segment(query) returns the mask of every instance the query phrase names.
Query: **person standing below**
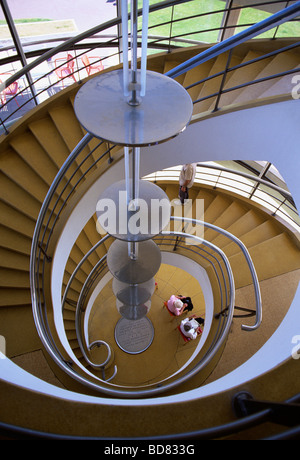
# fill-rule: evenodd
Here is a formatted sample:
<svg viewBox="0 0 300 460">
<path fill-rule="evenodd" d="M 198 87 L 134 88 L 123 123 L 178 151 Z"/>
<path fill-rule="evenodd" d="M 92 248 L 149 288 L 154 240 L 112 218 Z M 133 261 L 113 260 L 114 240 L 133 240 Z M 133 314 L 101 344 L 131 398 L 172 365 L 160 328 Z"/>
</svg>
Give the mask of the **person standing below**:
<svg viewBox="0 0 300 460">
<path fill-rule="evenodd" d="M 184 201 L 189 199 L 189 189 L 193 186 L 195 178 L 196 170 L 196 163 L 192 163 L 194 164 L 184 164 L 182 167 L 179 178 L 179 197 L 182 205 L 183 203 L 184 205 Z"/>
</svg>

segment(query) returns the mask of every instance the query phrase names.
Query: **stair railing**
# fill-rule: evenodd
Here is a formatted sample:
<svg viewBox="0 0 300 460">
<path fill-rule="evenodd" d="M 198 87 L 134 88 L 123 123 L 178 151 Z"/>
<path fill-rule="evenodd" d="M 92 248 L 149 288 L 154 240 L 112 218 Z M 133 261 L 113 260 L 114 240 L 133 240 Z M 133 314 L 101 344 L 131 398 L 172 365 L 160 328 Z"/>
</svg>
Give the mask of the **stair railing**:
<svg viewBox="0 0 300 460">
<path fill-rule="evenodd" d="M 82 383 L 90 387 L 111 395 L 117 397 L 124 397 L 135 398 L 158 394 L 169 390 L 178 386 L 191 378 L 207 365 L 216 354 L 226 339 L 230 329 L 234 310 L 235 288 L 233 277 L 229 261 L 223 252 L 210 242 L 203 242 L 203 240 L 193 235 L 184 234 L 180 232 L 172 232 L 173 236 L 182 236 L 194 238 L 198 243 L 202 243 L 212 250 L 218 253 L 224 265 L 228 286 L 223 288 L 229 292 L 229 302 L 227 315 L 222 319 L 220 315 L 220 326 L 217 332 L 214 339 L 205 356 L 188 372 L 174 381 L 165 384 L 159 383 L 154 384 L 152 388 L 147 389 L 127 390 L 121 390 L 114 387 L 116 386 L 107 386 L 107 384 L 113 377 L 104 381 L 103 384 L 96 385 L 78 374 L 76 378 Z M 86 358 L 83 342 L 81 335 L 82 330 L 80 317 L 84 310 L 82 303 L 86 286 L 89 282 L 89 279 L 96 273 L 98 268 L 104 263 L 106 256 L 103 256 L 89 274 L 81 290 L 77 304 L 76 311 L 76 323 L 77 339 L 84 357 Z M 87 360 L 88 364 L 93 365 L 88 358 Z M 69 368 L 66 366 L 66 372 L 69 373 Z"/>
<path fill-rule="evenodd" d="M 52 227 L 49 227 L 51 219 L 47 219 L 49 212 L 49 207 L 52 199 L 56 193 L 59 186 L 69 168 L 83 149 L 87 146 L 90 141 L 92 136 L 87 133 L 67 159 L 54 180 L 45 199 L 38 217 L 32 243 L 32 247 L 30 265 L 30 275 L 32 299 L 33 313 L 38 333 L 47 351 L 57 364 L 74 378 L 85 384 L 87 380 L 78 374 L 78 371 L 72 368 L 72 360 L 63 357 L 56 346 L 50 331 L 47 319 L 44 290 L 45 277 L 45 266 L 51 262 L 51 258 L 47 253 L 51 238 L 53 234 L 53 227 L 57 221 L 58 215 L 52 223 Z M 230 266 L 225 255 L 221 255 L 225 261 L 228 279 L 232 280 Z M 234 306 L 234 302 L 230 301 L 229 315 L 226 320 L 232 316 L 231 311 Z M 92 383 L 87 383 L 94 388 L 98 388 L 98 386 Z M 40 273 L 42 273 L 42 284 L 40 284 Z M 44 240 L 48 231 L 49 230 L 46 242 Z M 72 189 L 67 198 L 73 193 Z M 135 397 L 132 393 L 128 397 Z M 67 203 L 64 200 L 62 207 Z M 59 200 L 55 200 L 57 205 Z M 44 226 L 46 218 L 47 224 Z M 138 397 L 140 393 L 135 394 Z M 52 207 L 51 213 L 54 211 Z M 42 235 L 42 240 L 39 239 Z M 41 247 L 44 248 L 42 252 Z"/>
<path fill-rule="evenodd" d="M 299 9 L 300 1 L 295 4 L 286 8 L 280 12 L 261 22 L 212 47 L 185 63 L 168 72 L 167 75 L 173 78 L 191 68 L 199 65 L 203 62 L 227 51 L 237 46 L 245 41 L 258 36 L 264 32 L 273 28 L 277 28 L 279 24 L 286 22 L 299 15 Z M 82 52 L 83 45 L 78 45 L 78 43 L 100 32 L 119 25 L 121 21 L 119 17 L 82 33 L 47 51 L 31 63 L 26 65 L 20 70 L 6 80 L 1 86 L 2 90 L 25 75 L 29 75 L 34 68 L 50 59 L 55 55 L 61 52 L 78 49 L 80 51 L 75 57 L 78 69 L 74 70 L 74 74 L 78 72 L 80 84 L 80 71 L 84 69 L 84 65 L 80 68 L 78 65 L 78 58 L 85 53 L 95 49 L 96 45 L 87 44 Z M 23 103 L 4 119 L 0 121 L 6 134 L 8 133 L 8 125 L 11 118 L 16 119 L 21 109 L 32 101 L 37 102 L 40 95 L 46 91 L 50 91 L 57 83 L 52 83 L 49 85 L 45 85 L 41 91 L 34 89 L 32 97 L 31 97 Z M 150 13 L 164 8 L 173 7 L 179 3 L 186 3 L 192 0 L 170 0 L 150 6 Z M 265 78 L 268 80 L 300 71 L 296 69 Z M 209 97 L 217 96 L 218 100 L 223 93 L 239 88 L 222 90 L 221 87 L 219 92 Z M 119 43 L 120 36 L 105 43 L 105 46 L 111 45 Z M 50 74 L 55 70 L 51 69 L 50 71 L 37 79 L 33 85 L 46 77 L 50 78 Z M 14 97 L 15 98 L 19 95 L 31 90 L 29 85 L 20 90 Z M 229 9 L 225 7 L 223 10 L 212 12 L 227 14 L 236 7 Z M 250 5 L 239 6 L 238 9 L 257 7 L 257 3 Z M 163 37 L 163 41 L 170 40 L 176 40 L 176 36 L 172 37 Z M 277 4 L 286 3 L 282 0 L 267 3 Z M 102 59 L 108 59 L 115 55 L 119 55 L 120 51 Z M 159 45 L 157 45 L 155 41 L 148 44 L 154 48 Z M 225 81 L 226 75 L 231 69 L 223 71 Z M 249 82 L 239 87 L 247 86 L 255 82 Z M 221 26 L 219 30 L 225 30 L 228 26 Z M 211 13 L 211 12 L 198 15 L 197 16 L 204 16 Z M 9 99 L 3 106 L 7 105 L 12 99 Z M 176 22 L 179 20 L 173 19 L 170 23 Z M 236 29 L 242 25 L 235 25 Z M 137 14 L 141 15 L 141 9 Z M 186 34 L 180 34 L 183 38 Z M 170 48 L 169 43 L 166 47 Z M 200 101 L 194 101 L 195 104 Z M 218 106 L 214 108 L 217 110 Z"/>
<path fill-rule="evenodd" d="M 225 236 L 236 244 L 237 244 L 243 254 L 248 266 L 251 275 L 254 288 L 256 308 L 256 319 L 255 324 L 251 326 L 247 325 L 242 325 L 241 327 L 243 330 L 250 331 L 256 330 L 260 325 L 262 320 L 262 302 L 259 282 L 257 274 L 252 260 L 248 250 L 242 241 L 235 236 L 229 232 L 210 223 L 198 220 L 184 217 L 184 221 L 189 223 L 193 225 L 202 225 L 207 228 L 211 229 Z M 183 218 L 172 216 L 170 221 L 178 221 Z M 181 236 L 186 236 L 183 232 Z M 161 233 L 164 234 L 164 232 Z"/>
<path fill-rule="evenodd" d="M 90 344 L 86 340 L 84 334 L 81 320 L 86 311 L 86 299 L 91 293 L 92 288 L 96 286 L 102 273 L 107 272 L 106 257 L 106 253 L 95 265 L 87 276 L 83 284 L 77 300 L 72 302 L 75 309 L 75 327 L 77 340 L 83 357 L 88 365 L 96 369 L 102 370 L 102 379 L 107 383 L 116 376 L 117 368 L 115 365 L 113 375 L 106 379 L 105 370 L 105 366 L 111 357 L 111 353 L 109 353 L 106 361 L 100 364 L 94 364 L 87 354 L 86 350 L 90 351 L 91 346 L 97 346 L 105 345 L 109 352 L 110 348 L 106 342 L 99 340 Z M 192 253 L 203 259 L 211 265 L 218 283 L 221 301 L 215 308 L 214 317 L 220 319 L 222 311 L 226 309 L 226 316 L 229 306 L 230 289 L 219 259 L 214 254 L 207 251 L 202 246 L 196 247 L 192 247 L 178 244 L 178 248 L 187 251 L 188 256 Z M 111 236 L 107 235 L 92 247 L 79 263 L 73 272 L 66 287 L 63 297 L 62 304 L 62 309 L 67 301 L 69 291 L 72 286 L 72 282 L 76 279 L 76 275 L 83 264 L 99 247 L 99 246 Z M 174 243 L 174 235 L 170 235 L 170 240 L 158 235 L 155 240 L 159 247 L 163 248 L 165 246 L 173 247 Z M 225 322 L 221 319 L 218 323 L 218 327 L 210 344 L 209 350 L 213 349 L 224 327 Z M 185 233 L 186 237 L 190 236 Z"/>
<path fill-rule="evenodd" d="M 167 72 L 166 75 L 172 78 L 175 78 L 197 66 L 204 63 L 213 58 L 228 51 L 266 32 L 300 15 L 300 0 L 294 4 L 288 7 L 266 19 L 231 37 L 215 45 Z"/>
<path fill-rule="evenodd" d="M 85 297 L 84 293 L 88 284 L 90 279 L 93 278 L 94 273 L 97 273 L 98 267 L 100 267 L 105 259 L 105 255 L 92 270 L 88 276 L 79 296 L 79 299 L 77 303 L 76 316 L 76 327 L 77 335 L 79 343 L 81 342 L 81 335 L 80 316 L 82 312 L 82 304 Z M 190 237 L 196 239 L 196 244 L 201 244 L 215 250 L 220 254 L 220 250 L 210 243 L 206 242 L 201 239 L 183 232 L 167 232 L 161 236 L 169 235 L 174 236 L 182 238 Z M 229 315 L 232 318 L 234 307 L 234 301 L 232 298 L 232 290 L 235 286 L 230 281 L 232 277 L 232 272 L 227 270 L 227 274 L 230 285 L 230 305 L 228 309 Z M 75 275 L 80 267 L 87 258 L 93 251 L 99 247 L 98 242 L 87 254 L 78 265 L 78 267 L 76 267 L 74 276 L 72 274 L 72 281 Z M 210 226 L 208 223 L 208 227 L 216 230 L 220 230 L 220 233 L 230 237 L 230 239 L 236 242 L 237 238 L 225 231 L 214 226 Z M 80 348 L 82 348 L 83 354 L 88 364 L 95 368 L 94 363 L 90 362 L 88 357 L 86 356 L 82 342 Z M 219 337 L 216 337 L 208 351 L 213 352 L 214 346 L 217 346 Z M 228 330 L 228 324 L 226 321 L 225 327 L 223 326 L 219 332 L 223 335 L 224 330 Z M 205 224 L 200 221 L 196 221 L 192 219 L 185 219 L 190 223 Z M 243 244 L 239 244 L 247 260 L 248 259 L 247 254 Z M 243 326 L 243 329 L 247 330 L 251 330 L 254 328 L 251 326 Z M 87 344 L 88 349 L 96 344 Z M 104 344 L 102 340 L 98 341 L 98 345 Z M 113 378 L 116 374 L 114 374 L 111 378 L 104 381 L 107 382 Z M 103 368 L 104 364 L 103 362 L 98 368 Z M 63 297 L 66 298 L 67 294 L 67 289 Z M 221 312 L 224 305 L 220 304 Z M 131 392 L 129 397 L 135 397 Z M 176 218 L 173 220 L 183 220 L 180 218 Z M 256 290 L 260 288 L 258 283 L 258 288 L 256 285 Z M 94 277 L 92 285 L 96 279 Z M 82 381 L 82 376 L 78 378 Z M 222 257 L 224 263 L 224 254 Z M 108 359 L 110 359 L 110 355 L 109 353 Z M 200 366 L 201 370 L 204 367 Z M 207 259 L 208 260 L 205 256 L 201 256 Z M 174 242 L 170 244 L 174 245 Z M 225 286 L 225 292 L 226 290 L 226 284 Z M 196 367 L 198 370 L 198 364 Z M 232 303 L 233 305 L 233 311 L 232 308 Z"/>
<path fill-rule="evenodd" d="M 44 279 L 45 265 L 49 263 L 49 258 L 45 256 L 44 252 L 47 252 L 50 240 L 53 233 L 53 227 L 50 229 L 47 241 L 45 245 L 44 239 L 46 235 L 46 231 L 50 224 L 50 220 L 46 218 L 51 201 L 66 173 L 82 150 L 88 145 L 92 137 L 91 135 L 87 134 L 70 155 L 60 170 L 52 184 L 47 195 L 40 212 L 33 237 L 30 265 L 30 277 L 34 318 L 36 323 L 38 333 L 45 346 L 46 349 L 54 359 L 59 361 L 61 367 L 70 371 L 70 364 L 68 359 L 61 359 L 61 355 L 57 351 L 47 323 L 47 319 L 43 319 L 44 316 L 43 309 L 46 311 L 44 291 Z M 226 267 L 228 279 L 232 278 L 230 266 L 225 256 L 222 252 L 221 255 Z M 72 376 L 83 380 L 74 369 L 71 369 Z M 258 307 L 257 320 L 256 327 L 260 321 L 260 311 Z M 186 233 L 178 233 L 177 236 L 183 237 L 187 237 Z M 247 330 L 252 330 L 254 326 L 243 326 Z M 42 273 L 42 285 L 40 285 L 40 270 Z M 252 272 L 253 279 L 255 280 L 255 272 Z M 45 217 L 48 223 L 44 227 Z M 40 251 L 41 244 L 45 251 Z M 215 248 L 216 251 L 220 253 L 219 248 Z M 231 316 L 231 307 L 229 310 L 229 316 Z M 63 207 L 67 203 L 64 200 Z M 57 215 L 54 221 L 57 222 Z M 191 219 L 191 223 L 196 222 Z M 231 289 L 229 294 L 232 296 Z M 42 240 L 39 239 L 42 234 Z"/>
<path fill-rule="evenodd" d="M 196 171 L 196 180 L 198 184 L 206 184 L 214 188 L 224 188 L 229 189 L 236 194 L 244 196 L 253 202 L 258 200 L 264 207 L 272 212 L 272 216 L 280 216 L 283 221 L 288 225 L 299 232 L 299 227 L 300 223 L 298 211 L 294 203 L 291 193 L 287 190 L 260 177 L 230 168 L 223 167 L 219 164 L 203 163 L 198 163 Z M 145 176 L 145 180 L 150 180 L 155 182 L 173 180 L 178 178 L 180 171 L 176 169 L 168 168 L 165 170 L 161 171 L 159 176 L 155 173 Z M 236 176 L 234 180 L 226 177 L 226 173 Z M 211 171 L 218 171 L 218 176 L 214 175 Z M 246 180 L 250 180 L 254 185 L 249 185 Z M 204 168 L 207 172 L 203 172 L 199 169 Z M 270 190 L 260 188 L 260 186 L 266 187 Z M 255 193 L 252 193 L 255 186 Z M 273 200 L 275 204 L 270 201 Z M 246 181 L 242 180 L 243 177 Z"/>
<path fill-rule="evenodd" d="M 40 267 L 39 257 L 43 254 L 39 248 L 39 234 L 45 235 L 45 229 L 43 232 L 43 227 L 44 217 L 46 216 L 50 202 L 55 193 L 57 188 L 69 167 L 80 152 L 88 143 L 91 139 L 91 135 L 86 135 L 81 142 L 66 161 L 53 183 L 42 206 L 41 212 L 37 221 L 37 224 L 33 239 L 31 263 L 30 269 L 31 273 L 31 281 L 33 309 L 38 332 L 47 350 L 54 359 L 59 361 L 62 368 L 70 372 L 74 378 L 78 379 L 82 382 L 85 382 L 85 378 L 79 377 L 77 372 L 73 369 L 70 370 L 70 364 L 64 360 L 62 362 L 60 354 L 58 357 L 57 351 L 53 345 L 52 337 L 47 335 L 47 328 L 43 319 L 42 306 L 39 296 L 38 289 L 40 288 L 39 283 L 39 265 Z M 242 244 L 237 242 L 235 237 L 222 229 L 221 232 L 236 242 L 242 250 L 248 262 L 255 286 L 257 302 L 257 318 L 255 326 L 242 326 L 246 330 L 251 330 L 255 328 L 260 324 L 261 318 L 261 314 L 258 291 L 259 286 L 256 282 L 256 276 L 255 271 L 251 266 L 251 258 Z M 232 318 L 234 308 L 233 293 L 232 289 L 234 285 L 230 265 L 225 255 L 217 248 L 210 243 L 204 243 L 212 248 L 220 254 L 225 265 L 230 285 L 230 304 L 226 321 L 230 318 Z M 184 237 L 190 236 L 182 232 L 173 235 Z M 134 395 L 131 391 L 129 397 L 134 397 L 140 395 L 140 391 Z M 194 224 L 199 222 L 192 219 L 187 222 Z M 221 332 L 228 331 L 227 321 L 226 326 Z M 205 223 L 202 224 L 214 229 L 216 228 Z M 222 332 L 222 340 L 226 339 Z M 202 366 L 196 367 L 198 372 Z M 155 394 L 159 390 L 152 390 Z M 44 264 L 47 263 L 44 256 Z M 104 391 L 110 392 L 110 390 L 105 389 Z M 197 237 L 191 235 L 192 239 Z M 225 307 L 227 305 L 222 305 L 221 308 Z M 211 350 L 213 354 L 216 351 Z M 80 265 L 85 261 L 82 260 Z M 50 235 L 53 233 L 51 229 Z"/>
</svg>

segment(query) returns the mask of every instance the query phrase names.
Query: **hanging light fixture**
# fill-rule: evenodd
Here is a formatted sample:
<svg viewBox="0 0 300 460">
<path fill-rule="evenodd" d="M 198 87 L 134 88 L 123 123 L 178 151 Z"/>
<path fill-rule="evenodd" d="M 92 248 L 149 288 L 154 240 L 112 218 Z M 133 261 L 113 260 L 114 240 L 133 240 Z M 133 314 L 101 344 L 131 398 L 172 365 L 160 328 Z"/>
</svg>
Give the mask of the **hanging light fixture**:
<svg viewBox="0 0 300 460">
<path fill-rule="evenodd" d="M 131 64 L 129 68 L 128 0 L 122 0 L 123 68 L 100 74 L 87 81 L 78 92 L 75 99 L 74 108 L 78 120 L 88 132 L 101 139 L 124 147 L 125 180 L 113 184 L 104 191 L 99 198 L 100 205 L 97 209 L 97 216 L 102 225 L 107 221 L 105 231 L 116 238 L 106 254 L 108 267 L 113 276 L 113 288 L 119 313 L 125 318 L 131 320 L 138 320 L 148 313 L 153 293 L 154 277 L 161 265 L 161 255 L 158 247 L 151 239 L 169 224 L 171 207 L 167 195 L 153 183 L 140 180 L 140 147 L 155 145 L 175 137 L 185 129 L 191 118 L 193 107 L 190 96 L 184 88 L 174 80 L 164 75 L 147 70 L 147 53 L 149 0 L 143 0 L 141 68 L 138 69 L 137 52 L 138 48 L 137 35 L 138 13 L 137 0 L 131 0 L 130 16 L 131 30 L 130 40 L 131 56 Z M 100 203 L 106 203 L 112 199 L 114 216 L 110 221 Z M 152 206 L 153 202 L 162 209 L 160 214 L 154 216 Z"/>
</svg>

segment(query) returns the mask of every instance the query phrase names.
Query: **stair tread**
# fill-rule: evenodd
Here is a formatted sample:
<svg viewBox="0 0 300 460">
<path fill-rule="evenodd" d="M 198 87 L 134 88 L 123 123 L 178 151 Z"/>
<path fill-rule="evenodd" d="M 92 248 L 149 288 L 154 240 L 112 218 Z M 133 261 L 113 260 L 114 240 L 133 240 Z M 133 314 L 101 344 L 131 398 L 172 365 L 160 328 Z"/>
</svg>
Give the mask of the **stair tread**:
<svg viewBox="0 0 300 460">
<path fill-rule="evenodd" d="M 262 78 L 278 73 L 280 73 L 283 69 L 286 70 L 292 69 L 299 64 L 299 58 L 295 55 L 289 52 L 285 52 L 274 57 L 270 63 L 266 65 L 262 71 L 257 75 L 256 79 Z M 266 82 L 259 83 L 246 88 L 245 87 L 243 91 L 238 97 L 234 99 L 234 104 L 240 103 L 258 98 L 270 85 L 270 82 L 266 81 Z"/>
<path fill-rule="evenodd" d="M 0 223 L 0 245 L 5 248 L 21 253 L 28 255 L 30 255 L 31 251 L 31 239 L 25 236 L 18 232 L 3 226 Z"/>
<path fill-rule="evenodd" d="M 34 198 L 39 202 L 42 203 L 47 193 L 49 188 L 43 179 L 35 173 L 27 163 L 12 149 L 10 149 L 9 154 L 5 157 L 4 161 L 0 159 L 1 169 L 6 176 L 16 183 L 21 187 Z"/>
<path fill-rule="evenodd" d="M 224 89 L 232 88 L 233 87 L 254 80 L 257 76 L 271 60 L 273 58 L 268 58 L 248 65 L 236 70 L 229 73 L 227 80 L 224 86 Z M 239 89 L 229 93 L 221 95 L 220 106 L 226 106 L 233 102 L 243 91 L 243 89 Z M 246 55 L 242 62 L 245 63 L 250 61 L 261 56 L 262 53 L 255 52 L 250 50 Z"/>
<path fill-rule="evenodd" d="M 263 280 L 296 270 L 300 268 L 300 251 L 293 243 L 286 233 L 281 233 L 249 248 L 249 252 L 254 264 L 259 280 Z M 230 262 L 233 269 L 237 288 L 251 283 L 250 272 L 242 269 L 242 254 L 235 254 L 230 257 Z"/>
</svg>

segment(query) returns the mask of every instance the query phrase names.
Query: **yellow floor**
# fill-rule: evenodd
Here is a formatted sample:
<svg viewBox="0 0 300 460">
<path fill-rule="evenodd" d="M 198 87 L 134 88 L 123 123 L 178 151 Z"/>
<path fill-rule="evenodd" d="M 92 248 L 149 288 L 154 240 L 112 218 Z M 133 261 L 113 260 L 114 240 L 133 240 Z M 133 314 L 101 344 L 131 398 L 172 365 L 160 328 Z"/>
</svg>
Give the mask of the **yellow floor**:
<svg viewBox="0 0 300 460">
<path fill-rule="evenodd" d="M 115 340 L 114 334 L 115 326 L 121 317 L 116 307 L 116 299 L 112 291 L 112 280 L 105 286 L 97 297 L 91 312 L 89 324 L 89 334 L 90 342 L 97 340 L 104 340 L 110 344 L 114 351 L 114 362 L 118 369 L 117 375 L 111 383 L 128 386 L 135 385 L 145 385 L 162 380 L 180 369 L 193 353 L 198 343 L 198 339 L 185 343 L 177 328 L 181 321 L 187 314 L 175 318 L 170 315 L 163 304 L 173 294 L 178 294 L 191 296 L 194 307 L 192 313 L 204 317 L 205 313 L 204 297 L 198 281 L 192 276 L 180 269 L 163 263 L 155 277 L 158 287 L 152 297 L 151 308 L 147 316 L 152 322 L 154 329 L 154 338 L 149 348 L 140 354 L 129 354 L 120 349 Z M 101 353 L 101 348 L 94 351 L 94 358 L 97 359 L 96 353 Z M 108 369 L 107 378 L 113 370 Z"/>
</svg>

